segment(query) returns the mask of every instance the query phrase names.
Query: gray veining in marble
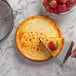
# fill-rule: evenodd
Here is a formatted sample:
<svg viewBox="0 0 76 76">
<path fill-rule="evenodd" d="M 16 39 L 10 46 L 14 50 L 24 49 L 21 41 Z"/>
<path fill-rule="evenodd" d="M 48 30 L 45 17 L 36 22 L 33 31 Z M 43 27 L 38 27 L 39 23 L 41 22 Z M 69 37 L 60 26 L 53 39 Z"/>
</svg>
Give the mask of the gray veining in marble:
<svg viewBox="0 0 76 76">
<path fill-rule="evenodd" d="M 19 53 L 16 47 L 15 42 L 15 33 L 17 28 L 22 21 L 27 18 L 31 16 L 35 16 L 37 15 L 42 16 L 46 16 L 52 19 L 57 23 L 60 28 L 62 32 L 63 36 L 64 37 L 68 40 L 73 39 L 76 44 L 76 33 L 75 35 L 76 29 L 76 11 L 73 12 L 69 14 L 60 16 L 54 16 L 50 14 L 47 14 L 43 8 L 41 0 L 8 0 L 9 3 L 13 9 L 14 17 L 14 27 L 12 32 L 8 38 L 0 44 L 0 76 L 76 76 L 76 59 L 71 57 L 69 58 L 63 68 L 59 66 L 55 63 L 56 61 L 52 59 L 49 60 L 44 62 L 33 62 L 26 59 Z"/>
</svg>

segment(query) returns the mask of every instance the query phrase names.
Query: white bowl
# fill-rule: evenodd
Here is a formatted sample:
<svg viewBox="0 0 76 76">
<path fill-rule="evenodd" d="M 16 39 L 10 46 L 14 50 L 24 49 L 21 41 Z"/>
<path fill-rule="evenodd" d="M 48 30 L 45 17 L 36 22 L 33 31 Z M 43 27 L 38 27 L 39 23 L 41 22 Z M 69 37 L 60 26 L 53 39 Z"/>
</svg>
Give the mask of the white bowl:
<svg viewBox="0 0 76 76">
<path fill-rule="evenodd" d="M 75 5 L 73 6 L 72 6 L 70 11 L 65 12 L 58 14 L 54 13 L 50 13 L 50 14 L 55 15 L 63 15 L 68 14 L 76 10 L 76 5 Z M 42 0 L 42 4 L 43 2 L 43 0 Z M 45 7 L 44 4 L 43 6 Z"/>
</svg>

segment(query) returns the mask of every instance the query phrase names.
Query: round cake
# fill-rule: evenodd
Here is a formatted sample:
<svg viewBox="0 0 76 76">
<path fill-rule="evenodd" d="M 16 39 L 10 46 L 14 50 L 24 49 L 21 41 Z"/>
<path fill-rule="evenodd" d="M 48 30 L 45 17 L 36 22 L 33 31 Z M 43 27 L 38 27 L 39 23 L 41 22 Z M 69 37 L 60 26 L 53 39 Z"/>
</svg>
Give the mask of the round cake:
<svg viewBox="0 0 76 76">
<path fill-rule="evenodd" d="M 16 44 L 19 51 L 23 56 L 31 60 L 36 61 L 44 61 L 50 59 L 52 57 L 49 53 L 44 46 L 43 47 L 39 40 L 39 38 L 42 38 L 55 37 L 53 38 L 58 37 L 62 37 L 61 33 L 57 25 L 50 19 L 46 17 L 40 16 L 34 16 L 32 17 L 31 17 L 23 21 L 19 26 L 16 32 Z M 61 50 L 59 50 L 56 55 L 58 55 L 59 54 Z"/>
</svg>

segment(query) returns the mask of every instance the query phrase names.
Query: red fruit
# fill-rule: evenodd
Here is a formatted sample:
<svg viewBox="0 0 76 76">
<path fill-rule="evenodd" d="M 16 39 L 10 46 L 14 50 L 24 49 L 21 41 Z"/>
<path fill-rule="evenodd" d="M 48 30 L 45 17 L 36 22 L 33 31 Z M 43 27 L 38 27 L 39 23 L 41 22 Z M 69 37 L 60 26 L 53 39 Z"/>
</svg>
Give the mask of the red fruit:
<svg viewBox="0 0 76 76">
<path fill-rule="evenodd" d="M 49 3 L 49 0 L 43 0 L 44 7 L 45 6 Z"/>
<path fill-rule="evenodd" d="M 49 44 L 49 49 L 52 51 L 57 49 L 56 45 L 52 40 Z"/>
<path fill-rule="evenodd" d="M 68 1 L 67 4 L 68 6 L 72 6 L 74 4 L 70 1 Z"/>
<path fill-rule="evenodd" d="M 57 1 L 55 0 L 53 0 L 49 3 L 50 7 L 54 8 L 57 7 Z"/>
<path fill-rule="evenodd" d="M 66 10 L 66 4 L 59 4 L 58 7 L 59 13 L 65 12 Z"/>
<path fill-rule="evenodd" d="M 68 0 L 67 3 L 68 6 L 74 6 L 72 5 L 76 3 L 76 0 Z"/>
<path fill-rule="evenodd" d="M 49 0 L 50 3 L 52 0 Z"/>
<path fill-rule="evenodd" d="M 59 0 L 60 3 L 64 3 L 63 4 L 67 2 L 67 0 Z"/>
<path fill-rule="evenodd" d="M 58 2 L 59 2 L 59 0 L 55 0 Z"/>
<path fill-rule="evenodd" d="M 66 11 L 70 11 L 72 9 L 68 6 L 66 6 Z"/>
<path fill-rule="evenodd" d="M 60 14 L 58 13 L 60 13 L 58 9 L 59 8 L 54 8 L 54 13 Z"/>
<path fill-rule="evenodd" d="M 53 10 L 50 6 L 49 4 L 47 7 L 46 5 L 46 11 L 50 13 L 53 13 Z"/>
</svg>

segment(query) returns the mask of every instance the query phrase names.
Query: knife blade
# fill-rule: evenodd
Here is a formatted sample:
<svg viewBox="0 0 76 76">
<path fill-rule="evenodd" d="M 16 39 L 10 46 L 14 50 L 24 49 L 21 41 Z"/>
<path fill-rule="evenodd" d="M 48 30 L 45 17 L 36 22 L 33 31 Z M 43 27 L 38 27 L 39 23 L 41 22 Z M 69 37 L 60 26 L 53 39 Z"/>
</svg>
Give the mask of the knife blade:
<svg viewBox="0 0 76 76">
<path fill-rule="evenodd" d="M 46 49 L 52 56 L 53 57 L 55 57 L 51 50 L 46 46 L 40 38 L 39 39 L 39 40 L 43 45 Z"/>
</svg>

